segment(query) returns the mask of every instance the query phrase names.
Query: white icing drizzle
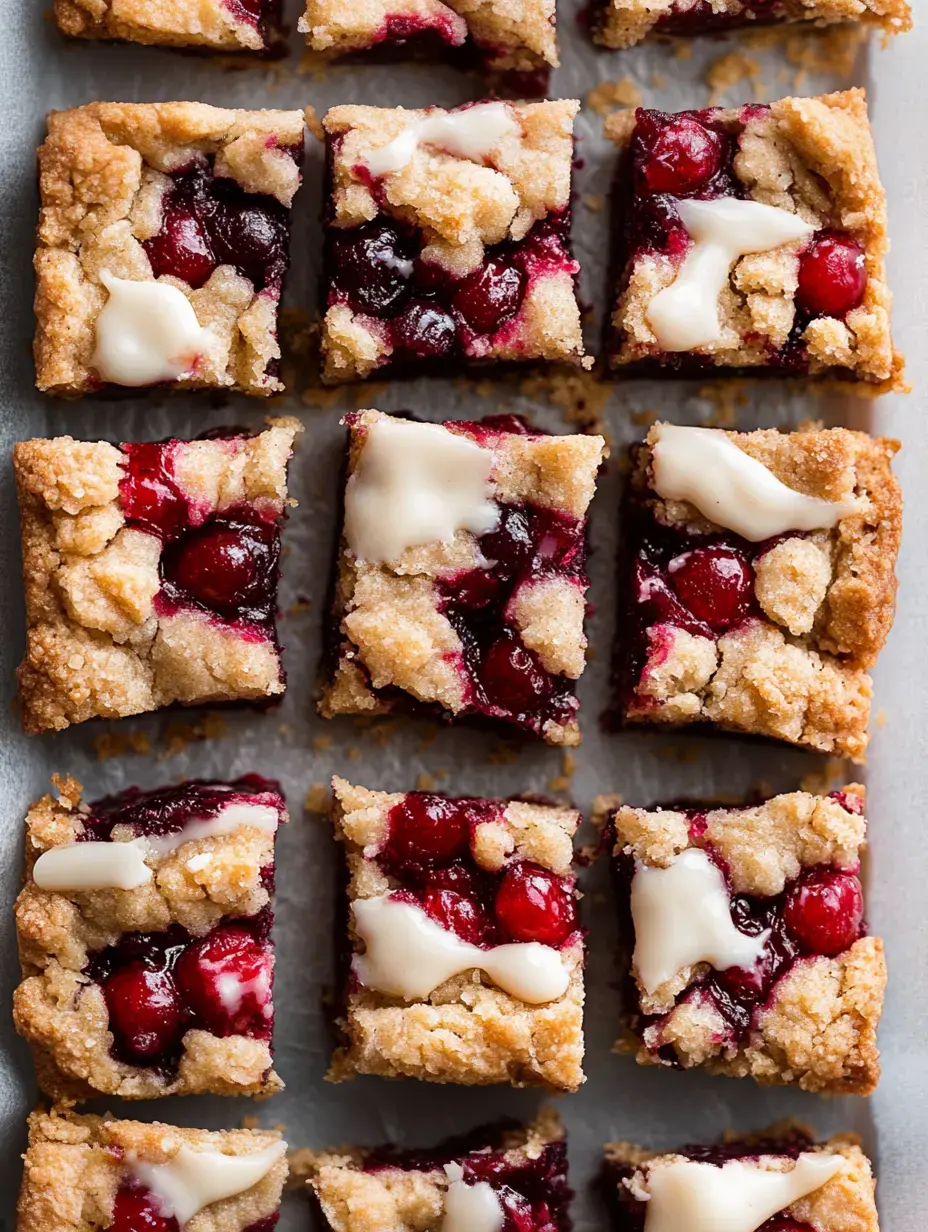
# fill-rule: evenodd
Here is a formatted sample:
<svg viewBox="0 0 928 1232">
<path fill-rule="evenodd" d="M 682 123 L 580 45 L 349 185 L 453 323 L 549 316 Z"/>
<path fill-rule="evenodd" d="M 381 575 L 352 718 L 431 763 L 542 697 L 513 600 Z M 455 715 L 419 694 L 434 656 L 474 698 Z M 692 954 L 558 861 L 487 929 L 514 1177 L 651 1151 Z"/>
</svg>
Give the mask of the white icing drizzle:
<svg viewBox="0 0 928 1232">
<path fill-rule="evenodd" d="M 420 144 L 430 145 L 458 157 L 481 162 L 505 137 L 521 133 L 521 128 L 510 107 L 505 102 L 488 102 L 450 112 L 438 112 L 410 122 L 392 141 L 366 155 L 365 164 L 372 175 L 381 176 L 396 173 L 408 165 Z"/>
<path fill-rule="evenodd" d="M 480 1182 L 470 1185 L 465 1184 L 461 1164 L 449 1163 L 443 1167 L 450 1183 L 446 1193 L 441 1232 L 499 1232 L 505 1221 L 505 1212 L 495 1190 L 486 1182 Z"/>
<path fill-rule="evenodd" d="M 649 1195 L 646 1206 L 645 1232 L 753 1232 L 774 1215 L 785 1210 L 794 1202 L 820 1188 L 841 1170 L 844 1162 L 841 1156 L 807 1151 L 798 1157 L 793 1168 L 786 1172 L 769 1170 L 760 1162 L 731 1161 L 721 1166 L 687 1160 L 656 1164 L 651 1169 L 648 1178 Z"/>
<path fill-rule="evenodd" d="M 103 841 L 76 842 L 51 848 L 40 856 L 34 865 L 33 881 L 41 889 L 76 892 L 113 888 L 127 890 L 146 884 L 153 876 L 145 858 L 160 860 L 187 842 L 231 834 L 245 826 L 271 834 L 275 833 L 279 822 L 278 810 L 271 806 L 237 802 L 225 806 L 216 816 L 206 819 L 192 818 L 181 829 L 164 835 L 139 837 L 127 842 Z"/>
<path fill-rule="evenodd" d="M 686 501 L 695 506 L 706 518 L 754 543 L 791 531 L 808 531 L 833 528 L 842 518 L 860 512 L 861 503 L 855 496 L 834 502 L 800 493 L 780 481 L 768 468 L 738 447 L 724 432 L 714 429 L 664 424 L 657 425 L 658 438 L 652 449 L 652 487 L 664 500 Z"/>
<path fill-rule="evenodd" d="M 738 930 L 731 919 L 730 898 L 721 872 L 702 849 L 691 848 L 683 851 L 668 868 L 653 868 L 638 862 L 632 881 L 630 901 L 635 933 L 634 963 L 638 978 L 649 995 L 686 967 L 708 961 L 717 971 L 735 967 L 750 969 L 759 960 L 770 930 L 752 938 Z"/>
<path fill-rule="evenodd" d="M 167 1163 L 155 1165 L 130 1159 L 130 1168 L 135 1176 L 152 1194 L 165 1218 L 175 1217 L 181 1228 L 209 1204 L 246 1192 L 262 1180 L 286 1153 L 286 1143 L 279 1141 L 260 1151 L 248 1155 L 232 1156 L 213 1150 L 194 1151 L 185 1145 Z"/>
<path fill-rule="evenodd" d="M 502 990 L 529 1004 L 540 1004 L 560 998 L 569 986 L 570 974 L 557 949 L 536 942 L 512 943 L 484 949 L 469 944 L 435 922 L 417 905 L 384 895 L 354 901 L 353 910 L 355 928 L 367 951 L 353 960 L 355 974 L 365 987 L 411 1001 L 424 999 L 449 978 L 472 969 L 480 969 Z"/>
<path fill-rule="evenodd" d="M 178 288 L 165 282 L 126 280 L 102 270 L 100 280 L 109 293 L 107 301 L 97 318 L 95 328 L 95 347 L 90 363 L 103 380 L 122 386 L 137 387 L 175 380 L 190 374 L 200 354 L 204 351 L 209 331 L 200 326 L 192 305 Z"/>
<path fill-rule="evenodd" d="M 496 528 L 500 509 L 489 497 L 488 479 L 493 465 L 493 453 L 464 436 L 452 432 L 440 425 L 379 418 L 369 429 L 356 468 L 347 484 L 345 502 L 345 532 L 349 548 L 360 559 L 372 562 L 395 560 L 409 548 L 432 542 L 449 542 L 462 528 L 478 536 Z"/>
<path fill-rule="evenodd" d="M 646 318 L 664 351 L 681 352 L 712 345 L 722 340 L 722 329 L 719 317 L 719 298 L 735 261 L 747 254 L 765 252 L 785 244 L 809 237 L 816 230 L 797 215 L 782 209 L 757 202 L 728 197 L 715 200 L 677 200 L 677 210 L 693 242 L 685 255 L 674 282 L 657 293 L 647 307 Z"/>
</svg>

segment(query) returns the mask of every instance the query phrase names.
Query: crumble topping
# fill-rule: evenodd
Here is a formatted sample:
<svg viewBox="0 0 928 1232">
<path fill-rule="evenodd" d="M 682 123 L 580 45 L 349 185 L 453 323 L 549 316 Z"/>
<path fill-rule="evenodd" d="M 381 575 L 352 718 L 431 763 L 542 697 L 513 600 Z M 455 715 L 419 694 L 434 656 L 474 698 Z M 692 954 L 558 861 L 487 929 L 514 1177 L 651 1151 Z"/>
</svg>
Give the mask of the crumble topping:
<svg viewBox="0 0 928 1232">
<path fill-rule="evenodd" d="M 142 0 L 55 0 L 54 9 L 57 23 L 62 32 L 73 37 L 112 39 L 180 47 L 199 46 L 228 51 L 262 51 L 267 45 L 256 20 L 249 17 L 244 7 L 238 10 L 222 0 Z"/>
</svg>

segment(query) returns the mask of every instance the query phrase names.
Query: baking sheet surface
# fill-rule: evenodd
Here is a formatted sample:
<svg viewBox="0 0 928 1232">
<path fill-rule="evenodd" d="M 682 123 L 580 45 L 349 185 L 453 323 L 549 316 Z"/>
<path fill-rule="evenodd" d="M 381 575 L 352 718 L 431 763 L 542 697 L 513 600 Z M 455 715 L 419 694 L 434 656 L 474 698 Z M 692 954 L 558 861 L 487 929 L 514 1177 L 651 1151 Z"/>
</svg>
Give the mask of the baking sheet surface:
<svg viewBox="0 0 928 1232">
<path fill-rule="evenodd" d="M 0 474 L 0 722 L 0 892 L 6 929 L 0 945 L 0 996 L 7 1007 L 18 976 L 10 908 L 19 883 L 23 813 L 56 771 L 75 774 L 91 799 L 134 783 L 149 787 L 191 775 L 231 777 L 254 769 L 282 780 L 293 819 L 278 841 L 276 1062 L 288 1090 L 267 1104 L 205 1098 L 132 1105 L 100 1101 L 114 1113 L 213 1127 L 238 1124 L 245 1115 L 282 1126 L 295 1147 L 391 1141 L 422 1145 L 503 1114 L 527 1117 L 546 1098 L 538 1092 L 360 1080 L 337 1086 L 323 1082 L 330 1045 L 319 1001 L 331 975 L 335 848 L 324 822 L 302 810 L 306 796 L 336 773 L 371 787 L 397 791 L 429 783 L 455 794 L 547 793 L 587 806 L 598 791 L 620 792 L 631 804 L 684 796 L 736 797 L 759 785 L 785 791 L 828 768 L 808 753 L 728 739 L 604 733 L 596 722 L 607 704 L 607 665 L 613 633 L 613 559 L 618 526 L 619 458 L 655 414 L 680 422 L 764 426 L 816 418 L 900 435 L 906 445 L 898 465 L 908 502 L 899 615 L 879 669 L 868 781 L 871 819 L 870 920 L 887 941 L 892 980 L 882 1032 L 884 1079 L 874 1099 L 833 1101 L 719 1078 L 644 1069 L 610 1052 L 619 1013 L 613 969 L 614 918 L 603 868 L 585 874 L 591 949 L 587 985 L 587 1085 L 557 1102 L 568 1129 L 577 1232 L 605 1226 L 590 1189 L 602 1142 L 619 1137 L 665 1147 L 796 1114 L 822 1131 L 859 1130 L 878 1162 L 884 1232 L 923 1231 L 928 1174 L 924 1151 L 928 1081 L 923 1039 L 928 1023 L 928 900 L 921 810 L 928 802 L 923 675 L 928 614 L 924 567 L 928 512 L 921 482 L 928 461 L 922 410 L 928 150 L 922 107 L 928 39 L 918 28 L 886 50 L 861 50 L 845 74 L 808 34 L 761 48 L 732 39 L 697 43 L 686 59 L 662 45 L 613 54 L 593 50 L 578 20 L 578 0 L 560 0 L 561 67 L 553 76 L 551 96 L 585 98 L 601 82 L 626 80 L 618 99 L 671 109 L 707 105 L 709 64 L 723 103 L 866 83 L 870 91 L 882 174 L 889 192 L 898 344 L 908 355 L 915 394 L 871 406 L 804 395 L 772 383 L 755 392 L 652 382 L 611 389 L 594 384 L 412 382 L 324 396 L 297 394 L 274 402 L 274 412 L 299 414 L 307 429 L 291 469 L 291 493 L 300 501 L 286 528 L 281 630 L 290 687 L 281 707 L 266 714 L 185 715 L 83 725 L 60 735 L 26 740 L 12 713 L 13 674 L 23 642 L 18 533 L 9 449 L 17 438 L 61 434 L 117 440 L 193 435 L 220 424 L 259 426 L 267 409 L 259 400 L 231 399 L 221 407 L 206 394 L 57 403 L 34 393 L 30 358 L 33 232 L 36 212 L 34 156 L 48 110 L 95 100 L 196 99 L 223 105 L 326 108 L 340 102 L 451 106 L 481 96 L 478 79 L 441 66 L 399 65 L 320 69 L 300 58 L 300 36 L 284 64 L 232 71 L 206 59 L 127 45 L 66 45 L 37 0 L 4 0 L 0 64 L 0 432 L 3 462 Z M 557 749 L 508 743 L 495 734 L 389 721 L 371 728 L 319 720 L 311 704 L 335 520 L 343 412 L 359 405 L 412 410 L 427 418 L 473 418 L 503 410 L 526 412 L 551 431 L 567 431 L 565 408 L 583 398 L 605 425 L 614 451 L 592 510 L 590 664 L 580 686 L 584 743 L 568 766 Z M 587 107 L 580 118 L 575 233 L 584 300 L 594 308 L 587 341 L 596 346 L 602 315 L 608 227 L 604 204 L 613 165 L 598 113 Z M 26 1115 L 35 1098 L 29 1058 L 2 1011 L 0 1024 L 0 1220 L 11 1227 Z M 288 300 L 299 325 L 316 301 L 322 152 L 311 140 L 303 189 L 297 199 Z M 287 1199 L 285 1228 L 306 1222 L 301 1201 Z"/>
</svg>

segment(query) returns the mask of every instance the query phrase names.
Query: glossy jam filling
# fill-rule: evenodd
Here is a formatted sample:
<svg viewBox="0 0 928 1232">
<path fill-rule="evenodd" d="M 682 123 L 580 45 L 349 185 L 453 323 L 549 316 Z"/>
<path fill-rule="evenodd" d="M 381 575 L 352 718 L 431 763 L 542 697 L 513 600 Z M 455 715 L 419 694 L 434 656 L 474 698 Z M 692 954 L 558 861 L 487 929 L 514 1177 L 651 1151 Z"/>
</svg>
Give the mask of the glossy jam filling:
<svg viewBox="0 0 928 1232">
<path fill-rule="evenodd" d="M 154 1195 L 142 1185 L 130 1180 L 124 1182 L 116 1193 L 112 1220 L 109 1226 L 109 1232 L 180 1232 L 178 1221 L 174 1216 L 166 1216 Z M 241 1232 L 272 1232 L 279 1220 L 279 1213 L 274 1213 L 247 1226 Z"/>
<path fill-rule="evenodd" d="M 235 621 L 259 629 L 263 635 L 273 633 L 279 572 L 280 534 L 276 511 L 244 503 L 215 513 L 185 495 L 174 475 L 173 455 L 181 442 L 171 440 L 157 443 L 130 443 L 121 445 L 126 460 L 120 486 L 120 498 L 127 525 L 157 535 L 165 546 L 158 566 L 163 585 L 155 600 L 156 613 L 166 616 L 181 608 L 198 608 L 226 621 Z"/>
<path fill-rule="evenodd" d="M 396 895 L 418 904 L 433 920 L 471 944 L 488 947 L 509 942 L 536 941 L 556 948 L 568 942 L 576 934 L 577 922 L 572 878 L 564 878 L 528 860 L 513 860 L 498 872 L 489 872 L 476 864 L 471 851 L 476 826 L 502 817 L 505 801 L 463 798 L 455 799 L 428 793 L 409 793 L 389 812 L 387 835 L 374 860 L 391 881 Z"/>
<path fill-rule="evenodd" d="M 812 957 L 835 957 L 844 953 L 866 933 L 862 887 L 856 870 L 821 864 L 805 868 L 796 879 L 787 882 L 782 893 L 772 898 L 730 894 L 731 918 L 740 932 L 753 937 L 770 930 L 760 961 L 750 969 L 709 970 L 688 985 L 677 997 L 677 1005 L 695 996 L 710 1002 L 727 1024 L 732 1044 L 740 1040 L 752 1025 L 756 1013 L 766 1005 L 775 986 L 797 963 Z M 676 1055 L 672 1045 L 662 1046 L 659 1039 L 663 1017 L 642 1014 L 636 990 L 628 990 L 635 1007 L 628 1016 L 629 1027 L 666 1061 L 674 1063 Z M 633 858 L 622 854 L 616 864 L 622 890 L 620 902 L 628 904 L 634 868 Z M 686 808 L 691 838 L 700 839 L 706 830 L 706 813 Z M 728 880 L 725 863 L 707 846 L 705 850 Z M 634 934 L 629 914 L 624 918 L 623 931 L 629 938 Z M 843 793 L 833 793 L 833 797 L 843 804 Z"/>
<path fill-rule="evenodd" d="M 148 791 L 133 787 L 115 795 L 106 797 L 90 805 L 89 815 L 83 819 L 83 829 L 77 841 L 108 841 L 116 825 L 131 827 L 136 837 L 159 837 L 178 832 L 193 818 L 203 820 L 214 817 L 231 803 L 244 803 L 268 806 L 282 811 L 283 805 L 278 782 L 252 774 L 227 783 L 204 780 L 189 780 L 176 785 Z"/>
<path fill-rule="evenodd" d="M 224 921 L 202 938 L 195 938 L 176 923 L 161 933 L 128 933 L 115 945 L 91 955 L 85 974 L 102 989 L 109 1016 L 109 1028 L 113 1035 L 112 1056 L 127 1064 L 153 1069 L 168 1078 L 176 1072 L 184 1034 L 196 1028 L 221 1037 L 237 1035 L 270 1040 L 273 1023 L 272 995 L 273 954 L 269 937 L 274 915 L 268 906 L 254 917 Z"/>
<path fill-rule="evenodd" d="M 502 1232 L 570 1232 L 569 1204 L 572 1195 L 567 1180 L 567 1151 L 563 1141 L 546 1144 L 536 1157 L 515 1161 L 503 1149 L 498 1131 L 494 1133 L 492 1146 L 480 1146 L 487 1138 L 487 1130 L 476 1130 L 466 1138 L 451 1141 L 433 1151 L 403 1151 L 393 1148 L 383 1148 L 366 1155 L 364 1166 L 366 1171 L 374 1172 L 386 1169 L 433 1170 L 457 1162 L 462 1168 L 465 1182 L 485 1182 L 491 1185 L 503 1208 L 505 1216 Z"/>
<path fill-rule="evenodd" d="M 272 196 L 246 192 L 233 178 L 214 175 L 211 163 L 203 162 L 173 174 L 162 200 L 162 222 L 158 234 L 142 242 L 156 278 L 166 274 L 182 280 L 195 289 L 201 287 L 220 265 L 230 266 L 253 283 L 255 290 L 278 294 L 289 262 L 289 210 Z M 302 151 L 286 147 L 286 152 L 299 162 Z"/>
<path fill-rule="evenodd" d="M 785 15 L 785 10 L 780 0 L 742 0 L 742 12 L 735 14 L 714 12 L 710 0 L 696 0 L 691 4 L 675 3 L 667 14 L 661 17 L 655 29 L 663 34 L 696 35 L 704 33 L 719 33 L 744 26 L 754 27 L 781 21 Z"/>
<path fill-rule="evenodd" d="M 662 254 L 679 263 L 691 243 L 675 202 L 679 198 L 706 199 L 748 196 L 746 185 L 734 174 L 734 162 L 746 124 L 767 114 L 769 108 L 759 103 L 742 106 L 735 122 L 726 118 L 720 109 L 671 113 L 639 108 L 620 191 L 618 251 L 621 295 L 636 263 L 644 254 Z M 801 337 L 810 321 L 822 315 L 842 319 L 862 302 L 868 280 L 864 254 L 858 243 L 845 232 L 824 229 L 815 233 L 800 256 L 793 328 L 783 347 L 770 350 L 768 365 L 781 370 L 804 372 L 808 363 Z M 683 372 L 711 364 L 711 357 L 688 353 L 655 352 L 651 361 Z"/>
<path fill-rule="evenodd" d="M 570 219 L 567 211 L 535 223 L 524 239 L 489 246 L 481 265 L 461 279 L 438 263 L 422 260 L 423 233 L 394 219 L 379 218 L 352 229 L 327 228 L 328 305 L 345 304 L 356 314 L 370 319 L 393 350 L 391 362 L 400 365 L 483 359 L 493 347 L 506 345 L 518 329 L 518 319 L 527 290 L 537 279 L 563 270 L 575 277 L 578 269 L 569 252 Z"/>
<path fill-rule="evenodd" d="M 449 12 L 429 14 L 388 14 L 383 24 L 372 37 L 372 45 L 387 43 L 403 45 L 408 40 L 432 36 L 451 46 L 459 46 L 461 41 L 456 24 Z"/>
</svg>

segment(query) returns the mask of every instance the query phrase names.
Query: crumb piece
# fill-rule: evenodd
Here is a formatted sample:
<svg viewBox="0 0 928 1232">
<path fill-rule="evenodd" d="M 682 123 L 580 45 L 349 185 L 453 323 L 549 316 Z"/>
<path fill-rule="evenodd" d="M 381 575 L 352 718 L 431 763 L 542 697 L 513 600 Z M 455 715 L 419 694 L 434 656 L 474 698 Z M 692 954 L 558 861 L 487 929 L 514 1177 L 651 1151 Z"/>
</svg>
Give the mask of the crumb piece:
<svg viewBox="0 0 928 1232">
<path fill-rule="evenodd" d="M 587 106 L 597 114 L 603 116 L 618 108 L 634 108 L 642 105 L 643 95 L 637 84 L 631 78 L 623 78 L 616 81 L 607 81 L 601 83 L 589 91 L 586 98 Z"/>
<path fill-rule="evenodd" d="M 101 762 L 130 754 L 149 755 L 152 751 L 151 741 L 146 733 L 139 731 L 128 731 L 118 730 L 111 732 L 104 732 L 94 737 L 92 743 L 97 760 Z"/>
<path fill-rule="evenodd" d="M 329 809 L 330 799 L 330 791 L 327 784 L 316 782 L 311 785 L 307 792 L 304 802 L 304 811 L 312 815 L 325 815 Z"/>
<path fill-rule="evenodd" d="M 710 106 L 716 103 L 724 93 L 745 81 L 750 83 L 753 96 L 760 101 L 764 96 L 761 75 L 761 66 L 757 60 L 736 49 L 725 54 L 712 61 L 706 72 L 706 83 L 710 89 Z"/>
</svg>

